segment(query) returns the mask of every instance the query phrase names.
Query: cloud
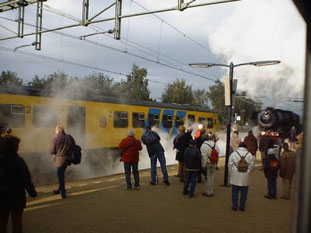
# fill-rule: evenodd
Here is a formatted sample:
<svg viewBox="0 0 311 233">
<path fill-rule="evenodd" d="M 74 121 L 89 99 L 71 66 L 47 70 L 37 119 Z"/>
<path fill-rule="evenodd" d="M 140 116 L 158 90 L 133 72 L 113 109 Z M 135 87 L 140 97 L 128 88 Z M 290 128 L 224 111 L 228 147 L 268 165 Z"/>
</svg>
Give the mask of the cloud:
<svg viewBox="0 0 311 233">
<path fill-rule="evenodd" d="M 305 25 L 291 1 L 277 0 L 251 0 L 240 2 L 235 5 L 232 13 L 223 19 L 216 30 L 210 36 L 210 45 L 213 52 L 226 58 L 228 62 L 232 61 L 235 64 L 260 60 L 281 60 L 281 65 L 262 67 L 255 67 L 251 66 L 237 67 L 234 71 L 234 77 L 238 79 L 238 91 L 246 91 L 253 96 L 263 96 L 273 97 L 277 100 L 278 97 L 299 98 L 303 97 L 304 75 L 305 32 Z"/>
</svg>

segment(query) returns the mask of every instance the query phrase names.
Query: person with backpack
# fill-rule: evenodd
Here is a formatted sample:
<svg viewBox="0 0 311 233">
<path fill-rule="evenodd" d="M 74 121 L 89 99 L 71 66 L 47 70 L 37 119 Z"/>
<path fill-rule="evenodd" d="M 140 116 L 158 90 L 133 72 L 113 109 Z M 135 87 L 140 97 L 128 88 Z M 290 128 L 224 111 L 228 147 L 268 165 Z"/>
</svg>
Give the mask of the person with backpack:
<svg viewBox="0 0 311 233">
<path fill-rule="evenodd" d="M 138 167 L 139 155 L 139 151 L 142 150 L 141 142 L 135 138 L 135 134 L 134 130 L 130 129 L 128 132 L 128 137 L 124 138 L 119 144 L 119 148 L 121 149 L 122 153 L 121 159 L 120 159 L 124 164 L 124 169 L 126 182 L 127 186 L 127 190 L 132 190 L 131 178 L 130 177 L 131 173 L 131 169 L 132 169 L 135 182 L 134 186 L 136 190 L 140 190 L 139 174 Z"/>
<path fill-rule="evenodd" d="M 201 194 L 208 197 L 210 197 L 214 195 L 214 182 L 218 160 L 219 154 L 219 149 L 215 141 L 211 139 L 213 137 L 206 134 L 206 139 L 203 143 L 200 149 L 202 157 L 201 161 L 202 167 L 202 169 L 206 171 L 207 176 L 206 177 L 206 181 L 205 192 Z"/>
<path fill-rule="evenodd" d="M 173 142 L 174 146 L 173 148 L 177 150 L 176 155 L 176 159 L 178 162 L 178 177 L 179 177 L 181 182 L 183 182 L 185 181 L 185 177 L 184 158 L 184 151 L 188 148 L 190 140 L 192 139 L 191 132 L 190 134 L 185 132 L 186 128 L 182 125 L 183 126 L 179 126 L 179 134 L 174 138 Z"/>
<path fill-rule="evenodd" d="M 31 197 L 35 198 L 37 195 L 35 188 L 31 180 L 31 176 L 28 168 L 23 158 L 20 157 L 17 152 L 19 147 L 20 139 L 16 137 L 10 136 L 5 136 L 1 141 L 2 150 L 0 152 L 0 233 L 7 233 L 7 227 L 9 218 L 11 215 L 12 228 L 12 232 L 17 233 L 22 233 L 22 220 L 23 210 L 26 206 L 26 196 L 25 189 Z"/>
<path fill-rule="evenodd" d="M 194 196 L 194 194 L 196 183 L 198 173 L 201 168 L 201 155 L 200 150 L 196 147 L 196 143 L 194 140 L 190 140 L 189 145 L 189 146 L 184 152 L 184 157 L 185 169 L 187 173 L 186 180 L 184 185 L 183 194 L 185 195 L 189 194 L 189 198 L 195 197 Z M 189 184 L 190 186 L 190 192 L 189 189 Z"/>
<path fill-rule="evenodd" d="M 269 148 L 271 149 L 268 149 L 266 157 L 264 161 L 264 172 L 266 179 L 267 177 L 267 182 L 268 194 L 264 196 L 265 198 L 270 199 L 276 199 L 277 197 L 277 183 L 278 171 L 280 166 L 280 162 L 279 161 L 276 157 L 275 152 L 273 148 Z"/>
<path fill-rule="evenodd" d="M 65 172 L 67 168 L 70 164 L 69 157 L 70 159 L 73 152 L 73 149 L 75 145 L 75 141 L 71 135 L 65 133 L 64 127 L 60 126 L 57 126 L 55 130 L 56 137 L 53 139 L 50 145 L 49 150 L 50 153 L 55 155 L 54 160 L 54 164 L 57 170 L 57 175 L 58 179 L 59 187 L 58 189 L 53 191 L 54 194 L 61 194 L 62 198 L 64 199 L 66 198 L 65 179 Z"/>
<path fill-rule="evenodd" d="M 151 180 L 150 184 L 155 186 L 156 182 L 156 169 L 157 161 L 159 160 L 163 177 L 163 181 L 166 185 L 170 185 L 168 178 L 168 173 L 166 167 L 166 161 L 164 151 L 164 149 L 160 142 L 161 138 L 160 137 L 155 131 L 151 130 L 151 126 L 147 126 L 141 138 L 141 141 L 145 144 L 150 158 L 151 166 Z"/>
<path fill-rule="evenodd" d="M 248 191 L 249 183 L 249 176 L 254 167 L 254 158 L 251 153 L 248 152 L 246 143 L 241 142 L 236 150 L 229 156 L 228 166 L 230 174 L 230 182 L 232 189 L 232 210 L 236 211 L 238 210 L 238 206 L 241 211 L 245 210 Z M 240 204 L 238 205 L 239 193 L 240 195 Z"/>
</svg>

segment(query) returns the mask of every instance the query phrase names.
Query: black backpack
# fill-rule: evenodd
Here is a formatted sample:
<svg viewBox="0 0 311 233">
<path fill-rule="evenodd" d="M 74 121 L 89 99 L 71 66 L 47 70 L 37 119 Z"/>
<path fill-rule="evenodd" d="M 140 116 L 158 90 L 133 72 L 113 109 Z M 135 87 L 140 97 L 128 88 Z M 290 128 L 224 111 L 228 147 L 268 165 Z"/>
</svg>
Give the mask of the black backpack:
<svg viewBox="0 0 311 233">
<path fill-rule="evenodd" d="M 73 148 L 71 156 L 69 156 L 68 161 L 71 165 L 71 163 L 75 165 L 80 164 L 81 162 L 82 157 L 81 148 L 79 145 L 74 145 Z"/>
</svg>

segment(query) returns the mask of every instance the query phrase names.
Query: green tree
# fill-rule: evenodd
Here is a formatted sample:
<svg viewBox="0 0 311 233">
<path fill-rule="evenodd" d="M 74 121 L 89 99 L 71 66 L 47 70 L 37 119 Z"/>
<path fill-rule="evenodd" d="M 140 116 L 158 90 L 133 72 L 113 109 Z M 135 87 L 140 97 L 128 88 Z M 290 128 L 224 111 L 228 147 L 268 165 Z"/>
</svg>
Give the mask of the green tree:
<svg viewBox="0 0 311 233">
<path fill-rule="evenodd" d="M 108 76 L 103 74 L 104 73 L 94 73 L 80 80 L 76 78 L 75 81 L 77 83 L 78 89 L 81 88 L 83 93 L 90 94 L 99 94 L 105 96 L 114 96 L 116 95 L 114 89 L 113 79 Z"/>
<path fill-rule="evenodd" d="M 185 80 L 181 80 L 177 79 L 177 80 L 172 83 L 173 84 L 168 84 L 168 85 L 162 94 L 162 102 L 165 103 L 169 103 L 188 104 L 192 104 L 194 99 L 192 91 L 192 86 L 186 85 L 186 84 Z"/>
<path fill-rule="evenodd" d="M 19 86 L 23 86 L 23 79 L 22 79 L 17 76 L 17 73 L 9 71 L 2 71 L 0 77 L 0 85 L 6 85 Z"/>
<path fill-rule="evenodd" d="M 114 91 L 119 93 L 120 96 L 126 98 L 137 100 L 151 100 L 149 96 L 150 94 L 148 87 L 147 70 L 143 68 L 140 69 L 137 65 L 133 64 L 132 70 L 130 74 L 127 77 L 126 81 L 121 81 L 120 83 L 116 83 L 114 86 Z"/>
<path fill-rule="evenodd" d="M 226 123 L 227 109 L 225 106 L 224 89 L 224 85 L 220 80 L 216 80 L 214 85 L 209 87 L 209 92 L 208 90 L 207 96 L 213 108 L 212 108 L 217 114 L 218 112 L 219 119 L 221 123 Z"/>
<path fill-rule="evenodd" d="M 199 90 L 197 90 L 193 91 L 193 101 L 192 105 L 198 107 L 202 107 L 210 109 L 209 108 L 208 103 L 208 99 L 207 92 L 203 89 Z"/>
<path fill-rule="evenodd" d="M 63 90 L 68 88 L 71 82 L 67 74 L 63 72 L 59 71 L 57 71 L 52 74 L 48 75 L 49 76 L 45 79 L 46 81 L 45 88 L 55 90 Z"/>
<path fill-rule="evenodd" d="M 38 75 L 34 75 L 36 76 L 29 82 L 28 82 L 27 86 L 30 87 L 34 88 L 43 89 L 45 88 L 47 82 L 46 79 L 42 78 L 41 79 Z"/>
</svg>

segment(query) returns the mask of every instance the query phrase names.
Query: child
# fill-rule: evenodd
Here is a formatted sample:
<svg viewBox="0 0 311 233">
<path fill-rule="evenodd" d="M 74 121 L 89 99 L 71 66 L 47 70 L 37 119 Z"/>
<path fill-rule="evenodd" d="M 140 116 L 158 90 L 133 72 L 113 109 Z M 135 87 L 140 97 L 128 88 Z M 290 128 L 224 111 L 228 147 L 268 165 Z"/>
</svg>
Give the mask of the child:
<svg viewBox="0 0 311 233">
<path fill-rule="evenodd" d="M 27 166 L 25 162 L 17 153 L 20 140 L 16 137 L 8 136 L 3 139 L 2 144 L 2 150 L 0 154 L 0 222 L 0 232 L 7 232 L 6 229 L 8 222 L 9 216 L 11 216 L 13 232 L 22 232 L 22 216 L 23 210 L 26 206 L 26 199 L 25 188 L 31 197 L 36 197 L 37 195 L 36 191 L 32 183 L 29 171 Z"/>
<path fill-rule="evenodd" d="M 185 195 L 189 194 L 189 198 L 190 198 L 194 197 L 194 193 L 197 179 L 199 170 L 200 170 L 201 164 L 201 156 L 200 151 L 196 146 L 196 141 L 192 140 L 190 140 L 189 147 L 185 150 L 184 155 L 184 161 L 187 174 L 187 178 L 185 182 L 184 187 L 183 194 Z M 190 191 L 190 193 L 188 189 L 191 182 Z"/>
<path fill-rule="evenodd" d="M 272 199 L 276 199 L 277 189 L 277 181 L 279 166 L 280 165 L 279 161 L 276 157 L 275 154 L 274 149 L 270 148 L 269 150 L 268 148 L 267 154 L 264 160 L 264 173 L 267 179 L 268 194 L 264 196 L 265 198 Z"/>
</svg>

